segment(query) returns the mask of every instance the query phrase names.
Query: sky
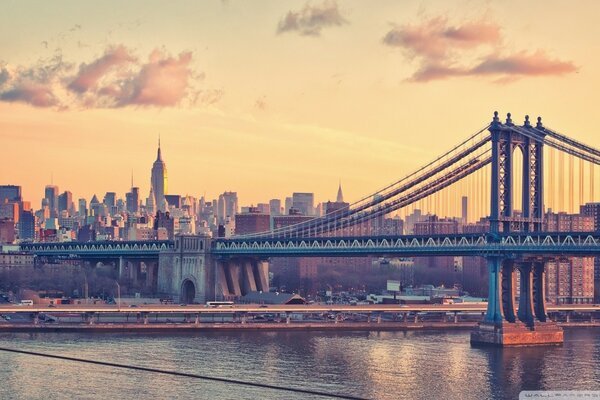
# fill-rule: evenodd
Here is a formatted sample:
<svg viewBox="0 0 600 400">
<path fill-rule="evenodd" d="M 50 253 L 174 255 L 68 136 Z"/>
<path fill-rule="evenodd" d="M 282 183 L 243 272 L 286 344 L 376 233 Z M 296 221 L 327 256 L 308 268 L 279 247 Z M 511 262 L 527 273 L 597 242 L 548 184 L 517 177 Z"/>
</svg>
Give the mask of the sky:
<svg viewBox="0 0 600 400">
<path fill-rule="evenodd" d="M 357 200 L 422 166 L 490 122 L 493 111 L 512 112 L 514 121 L 522 121 L 525 114 L 542 116 L 545 124 L 593 146 L 597 143 L 596 111 L 600 89 L 600 1 L 534 1 L 285 1 L 151 1 L 53 1 L 3 1 L 0 26 L 0 184 L 21 184 L 25 198 L 38 208 L 46 184 L 55 183 L 61 191 L 70 190 L 75 199 L 113 191 L 124 197 L 133 180 L 145 199 L 150 189 L 150 174 L 159 135 L 168 171 L 169 193 L 214 198 L 226 190 L 237 191 L 241 206 L 290 196 L 293 191 L 314 192 L 317 202 L 334 200 L 340 180 L 347 201 Z"/>
</svg>

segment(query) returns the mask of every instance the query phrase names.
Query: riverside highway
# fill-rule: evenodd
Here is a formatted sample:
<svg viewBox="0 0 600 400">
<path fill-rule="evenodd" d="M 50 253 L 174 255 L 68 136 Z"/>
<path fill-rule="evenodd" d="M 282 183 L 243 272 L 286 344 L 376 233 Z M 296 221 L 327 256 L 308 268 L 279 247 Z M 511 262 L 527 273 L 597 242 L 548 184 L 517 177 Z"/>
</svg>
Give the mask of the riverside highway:
<svg viewBox="0 0 600 400">
<path fill-rule="evenodd" d="M 473 313 L 486 311 L 488 305 L 484 303 L 469 304 L 465 303 L 444 305 L 426 304 L 398 305 L 326 305 L 322 304 L 300 305 L 272 305 L 242 304 L 218 306 L 192 305 L 158 305 L 154 304 L 136 305 L 128 305 L 124 304 L 118 305 L 57 305 L 52 307 L 36 305 L 31 306 L 23 305 L 0 305 L 0 313 L 133 313 L 137 312 L 158 313 L 196 313 L 200 314 L 263 313 L 396 313 L 419 312 L 469 312 Z M 600 312 L 600 305 L 592 304 L 583 304 L 581 305 L 559 305 L 547 307 L 548 312 Z"/>
</svg>

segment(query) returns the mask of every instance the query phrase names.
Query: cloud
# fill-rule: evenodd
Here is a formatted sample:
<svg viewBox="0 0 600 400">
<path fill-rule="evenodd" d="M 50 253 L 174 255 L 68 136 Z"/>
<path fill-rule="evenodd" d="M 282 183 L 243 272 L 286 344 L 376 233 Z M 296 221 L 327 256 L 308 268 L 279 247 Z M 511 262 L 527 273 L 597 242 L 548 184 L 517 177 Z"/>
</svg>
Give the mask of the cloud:
<svg viewBox="0 0 600 400">
<path fill-rule="evenodd" d="M 340 26 L 349 22 L 341 15 L 336 1 L 326 1 L 320 5 L 312 6 L 310 3 L 306 3 L 303 9 L 299 11 L 289 11 L 279 22 L 277 28 L 277 34 L 296 31 L 301 35 L 310 36 L 319 36 L 323 28 L 335 26 Z"/>
<path fill-rule="evenodd" d="M 46 107 L 61 106 L 60 101 L 54 91 L 54 87 L 60 80 L 61 75 L 68 72 L 72 68 L 71 64 L 64 62 L 60 53 L 58 53 L 50 59 L 42 59 L 32 66 L 26 67 L 21 66 L 13 67 L 5 65 L 0 70 L 0 101 L 9 102 L 18 102 L 27 103 L 37 107 Z"/>
<path fill-rule="evenodd" d="M 489 56 L 474 66 L 469 68 L 461 67 L 454 67 L 436 64 L 423 64 L 413 75 L 410 80 L 416 82 L 426 82 L 460 76 L 497 76 L 496 83 L 509 83 L 519 78 L 528 76 L 532 77 L 537 76 L 553 75 L 558 76 L 574 72 L 578 69 L 572 62 L 567 62 L 549 58 L 544 51 L 538 51 L 531 54 L 523 52 L 503 57 L 495 56 Z"/>
<path fill-rule="evenodd" d="M 0 101 L 11 102 L 22 102 L 30 104 L 37 107 L 48 107 L 57 106 L 59 103 L 52 90 L 51 86 L 30 81 L 26 81 L 21 83 L 6 91 L 0 92 Z"/>
<path fill-rule="evenodd" d="M 255 108 L 261 111 L 265 111 L 267 109 L 267 105 L 266 96 L 263 95 L 256 100 L 254 106 Z"/>
<path fill-rule="evenodd" d="M 6 67 L 1 67 L 0 70 L 0 87 L 2 87 L 2 85 L 10 79 L 10 74 Z"/>
<path fill-rule="evenodd" d="M 395 26 L 382 37 L 382 43 L 388 46 L 403 49 L 408 58 L 417 60 L 419 67 L 408 80 L 415 82 L 425 82 L 463 76 L 492 77 L 496 83 L 508 83 L 523 77 L 546 76 L 559 76 L 577 71 L 577 67 L 570 61 L 564 61 L 549 57 L 543 49 L 532 52 L 508 52 L 503 48 L 500 25 L 482 19 L 464 22 L 458 25 L 450 25 L 445 17 L 438 17 L 427 20 L 415 25 Z"/>
<path fill-rule="evenodd" d="M 80 65 L 78 73 L 72 81 L 68 84 L 68 88 L 73 91 L 79 93 L 83 93 L 95 87 L 99 80 L 112 68 L 121 66 L 135 62 L 135 59 L 123 45 L 107 49 L 104 55 L 96 60 L 89 64 L 84 63 Z"/>
<path fill-rule="evenodd" d="M 528 54 L 523 52 L 504 57 L 490 56 L 470 71 L 474 74 L 483 75 L 505 74 L 529 76 L 552 75 L 561 75 L 574 72 L 578 69 L 571 61 L 563 61 L 549 58 L 544 51 L 539 50 L 532 54 Z"/>
<path fill-rule="evenodd" d="M 223 91 L 207 88 L 197 89 L 197 84 L 204 79 L 204 74 L 196 72 L 192 67 L 193 56 L 191 52 L 184 52 L 174 57 L 164 50 L 156 49 L 150 53 L 146 61 L 142 61 L 129 49 L 122 45 L 108 47 L 103 55 L 86 63 L 81 63 L 76 70 L 72 64 L 64 63 L 60 54 L 49 60 L 40 60 L 36 65 L 29 67 L 13 67 L 0 65 L 0 101 L 26 103 L 36 107 L 52 107 L 63 109 L 72 106 L 83 108 L 116 108 L 132 106 L 151 107 L 172 107 L 184 104 L 212 104 L 220 100 Z"/>
<path fill-rule="evenodd" d="M 490 45 L 499 43 L 501 38 L 499 26 L 493 23 L 484 21 L 467 22 L 458 26 L 449 26 L 446 18 L 437 17 L 418 25 L 395 26 L 382 39 L 383 43 L 389 46 L 405 48 L 412 57 L 420 56 L 430 59 L 442 59 L 448 57 L 450 52 L 457 49 L 469 49 L 484 45 Z"/>
<path fill-rule="evenodd" d="M 118 106 L 133 105 L 152 106 L 173 106 L 177 104 L 185 97 L 191 73 L 189 65 L 192 59 L 191 51 L 182 53 L 177 57 L 171 57 L 158 50 L 154 50 L 149 57 L 148 63 L 142 65 L 140 71 L 128 81 L 124 85 L 124 89 L 118 100 Z"/>
</svg>

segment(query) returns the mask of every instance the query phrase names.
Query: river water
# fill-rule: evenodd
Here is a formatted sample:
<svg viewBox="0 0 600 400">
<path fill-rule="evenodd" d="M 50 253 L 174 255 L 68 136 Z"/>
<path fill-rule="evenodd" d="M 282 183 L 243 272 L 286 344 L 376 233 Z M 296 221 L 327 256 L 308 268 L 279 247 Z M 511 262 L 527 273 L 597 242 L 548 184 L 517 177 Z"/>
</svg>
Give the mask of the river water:
<svg viewBox="0 0 600 400">
<path fill-rule="evenodd" d="M 217 332 L 198 334 L 167 335 L 52 333 L 17 333 L 0 335 L 0 346 L 221 377 L 346 394 L 375 399 L 516 399 L 521 390 L 551 389 L 556 390 L 600 390 L 600 329 L 583 329 L 565 331 L 565 344 L 561 347 L 515 348 L 508 349 L 470 348 L 468 332 L 387 332 L 383 333 L 323 332 Z M 150 373 L 0 352 L 0 399 L 308 399 L 321 397 Z"/>
</svg>

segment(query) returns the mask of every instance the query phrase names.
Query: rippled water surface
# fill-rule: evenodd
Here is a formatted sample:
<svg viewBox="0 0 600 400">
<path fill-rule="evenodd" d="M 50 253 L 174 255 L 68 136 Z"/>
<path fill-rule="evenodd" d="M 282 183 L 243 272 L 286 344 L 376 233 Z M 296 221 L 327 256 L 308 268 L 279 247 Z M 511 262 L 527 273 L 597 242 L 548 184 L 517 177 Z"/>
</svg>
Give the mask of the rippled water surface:
<svg viewBox="0 0 600 400">
<path fill-rule="evenodd" d="M 207 375 L 353 395 L 375 399 L 514 399 L 523 389 L 585 389 L 600 390 L 600 330 L 581 329 L 565 331 L 565 344 L 561 347 L 516 348 L 510 349 L 477 349 L 470 346 L 468 332 L 361 333 L 289 332 L 227 332 L 162 336 L 127 334 L 0 334 L 0 346 Z M 0 399 L 96 399 L 100 398 L 131 399 L 149 398 L 174 399 L 307 399 L 312 397 L 306 395 L 134 371 L 0 352 Z"/>
</svg>

